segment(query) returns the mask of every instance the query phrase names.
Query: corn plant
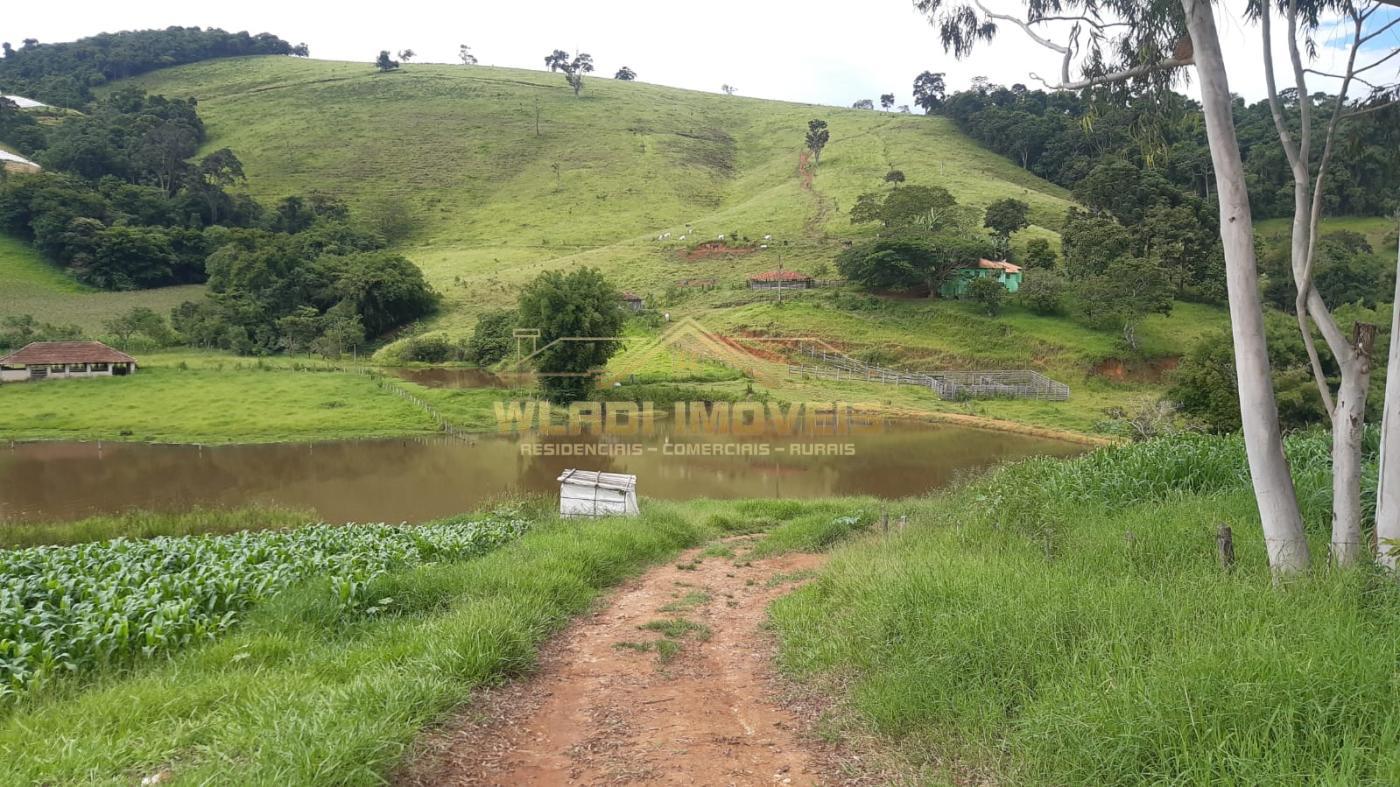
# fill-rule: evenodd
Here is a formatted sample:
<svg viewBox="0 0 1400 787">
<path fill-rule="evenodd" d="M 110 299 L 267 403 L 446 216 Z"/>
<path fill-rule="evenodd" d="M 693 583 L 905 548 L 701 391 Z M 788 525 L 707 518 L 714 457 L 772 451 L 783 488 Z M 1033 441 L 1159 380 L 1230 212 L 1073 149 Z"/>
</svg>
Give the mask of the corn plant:
<svg viewBox="0 0 1400 787">
<path fill-rule="evenodd" d="M 170 651 L 215 638 L 235 625 L 250 608 L 291 585 L 316 577 L 326 578 L 337 601 L 346 608 L 361 604 L 366 586 L 384 572 L 427 563 L 458 560 L 482 554 L 518 536 L 527 525 L 509 511 L 476 520 L 413 527 L 378 524 L 336 526 L 316 525 L 283 531 L 242 532 L 231 535 L 164 537 L 142 540 L 121 539 L 59 547 L 47 546 L 0 552 L 0 704 L 31 691 L 55 677 Z"/>
</svg>

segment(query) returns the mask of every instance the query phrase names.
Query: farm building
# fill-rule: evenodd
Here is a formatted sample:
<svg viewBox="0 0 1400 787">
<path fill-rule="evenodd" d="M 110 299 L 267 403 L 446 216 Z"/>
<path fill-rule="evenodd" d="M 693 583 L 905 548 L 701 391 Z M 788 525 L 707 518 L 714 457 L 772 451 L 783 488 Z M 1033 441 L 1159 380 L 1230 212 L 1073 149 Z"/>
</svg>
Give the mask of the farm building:
<svg viewBox="0 0 1400 787">
<path fill-rule="evenodd" d="M 977 278 L 994 278 L 999 282 L 1011 293 L 1018 292 L 1022 278 L 1022 267 L 1009 262 L 980 259 L 976 267 L 962 268 L 940 288 L 940 296 L 947 298 L 962 297 L 968 291 L 971 281 Z"/>
<path fill-rule="evenodd" d="M 639 514 L 636 492 L 636 476 L 574 469 L 568 469 L 556 479 L 560 484 L 560 514 L 565 517 L 634 516 Z"/>
<path fill-rule="evenodd" d="M 622 291 L 619 295 L 620 302 L 623 308 L 632 312 L 639 312 L 643 311 L 645 303 L 643 297 L 634 293 L 627 291 Z"/>
<path fill-rule="evenodd" d="M 807 289 L 815 286 L 814 280 L 811 276 L 796 271 L 782 270 L 759 273 L 748 278 L 749 289 Z"/>
<path fill-rule="evenodd" d="M 34 342 L 0 359 L 0 382 L 17 382 L 35 380 L 121 376 L 134 373 L 138 365 L 133 357 L 95 341 L 60 341 L 56 342 Z"/>
<path fill-rule="evenodd" d="M 26 158 L 2 149 L 0 149 L 0 168 L 7 172 L 39 172 L 41 169 L 40 165 Z"/>
</svg>

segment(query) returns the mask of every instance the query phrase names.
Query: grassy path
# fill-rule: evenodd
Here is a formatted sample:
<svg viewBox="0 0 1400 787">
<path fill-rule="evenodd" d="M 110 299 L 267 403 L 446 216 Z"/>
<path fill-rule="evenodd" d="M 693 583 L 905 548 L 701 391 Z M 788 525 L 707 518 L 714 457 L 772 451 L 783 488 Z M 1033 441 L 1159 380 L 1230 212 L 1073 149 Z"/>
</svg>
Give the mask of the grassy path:
<svg viewBox="0 0 1400 787">
<path fill-rule="evenodd" d="M 539 672 L 530 680 L 500 689 L 428 744 L 427 753 L 399 778 L 401 783 L 416 785 L 508 785 L 650 783 L 739 784 L 828 784 L 820 750 L 802 735 L 798 718 L 775 700 L 770 676 L 772 640 L 763 630 L 769 604 L 809 576 L 825 561 L 822 555 L 798 553 L 754 559 L 755 540 L 743 536 L 687 552 L 675 564 L 658 567 L 624 586 L 602 610 L 582 619 L 545 651 Z"/>
</svg>

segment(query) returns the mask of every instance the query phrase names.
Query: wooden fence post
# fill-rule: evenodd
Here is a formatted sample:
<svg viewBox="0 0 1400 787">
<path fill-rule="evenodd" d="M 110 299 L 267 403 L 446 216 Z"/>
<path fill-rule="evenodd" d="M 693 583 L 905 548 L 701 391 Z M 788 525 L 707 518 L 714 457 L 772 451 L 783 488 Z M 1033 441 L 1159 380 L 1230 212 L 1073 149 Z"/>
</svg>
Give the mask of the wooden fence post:
<svg viewBox="0 0 1400 787">
<path fill-rule="evenodd" d="M 1235 562 L 1235 554 L 1231 529 L 1226 523 L 1218 526 L 1217 537 L 1217 549 L 1219 561 L 1222 569 L 1228 572 L 1233 570 Z"/>
</svg>

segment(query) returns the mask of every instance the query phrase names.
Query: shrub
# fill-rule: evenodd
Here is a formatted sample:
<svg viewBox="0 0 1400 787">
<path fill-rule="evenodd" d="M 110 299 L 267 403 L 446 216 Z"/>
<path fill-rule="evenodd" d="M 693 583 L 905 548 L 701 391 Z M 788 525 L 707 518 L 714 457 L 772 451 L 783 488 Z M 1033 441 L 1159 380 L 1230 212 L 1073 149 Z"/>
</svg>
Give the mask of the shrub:
<svg viewBox="0 0 1400 787">
<path fill-rule="evenodd" d="M 977 277 L 970 282 L 968 290 L 968 298 L 979 304 L 988 316 L 995 316 L 999 314 L 1007 293 L 1004 285 L 995 279 L 988 277 Z"/>
<path fill-rule="evenodd" d="M 479 319 L 465 348 L 465 358 L 481 366 L 489 366 L 502 360 L 511 351 L 513 332 L 517 322 L 517 314 L 512 310 L 497 310 L 483 314 Z"/>
<path fill-rule="evenodd" d="M 1029 268 L 1053 268 L 1057 261 L 1057 256 L 1048 240 L 1044 238 L 1032 238 L 1027 242 L 1024 260 L 1025 266 Z"/>
<path fill-rule="evenodd" d="M 1068 290 L 1068 283 L 1063 276 L 1051 270 L 1036 270 L 1025 274 L 1018 295 L 1020 302 L 1036 314 L 1049 316 L 1062 314 L 1065 310 L 1065 301 Z"/>
<path fill-rule="evenodd" d="M 441 363 L 461 359 L 463 355 L 462 348 L 453 344 L 441 336 L 424 336 L 411 339 L 405 343 L 399 354 L 402 360 L 412 362 Z"/>
</svg>

